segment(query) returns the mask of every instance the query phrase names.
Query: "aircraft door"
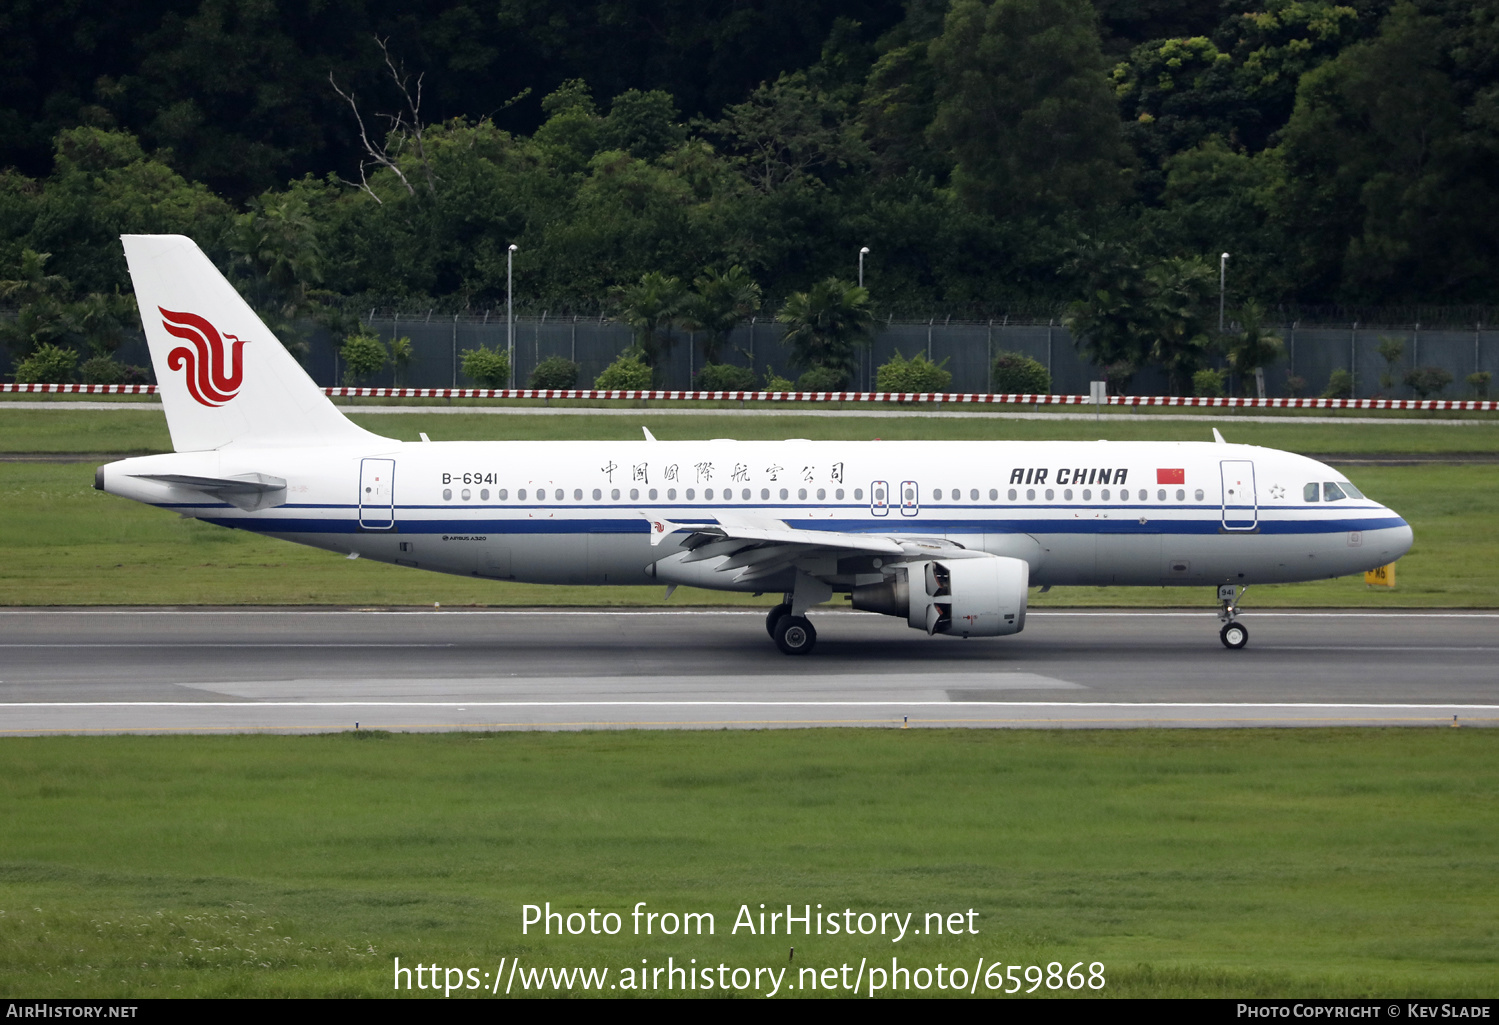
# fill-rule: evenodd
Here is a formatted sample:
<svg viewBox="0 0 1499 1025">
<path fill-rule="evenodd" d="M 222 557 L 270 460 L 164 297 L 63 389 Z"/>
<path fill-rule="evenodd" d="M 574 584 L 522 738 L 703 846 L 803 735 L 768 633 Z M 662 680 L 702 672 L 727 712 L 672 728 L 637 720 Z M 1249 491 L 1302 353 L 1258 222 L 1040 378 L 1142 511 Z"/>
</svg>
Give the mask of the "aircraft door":
<svg viewBox="0 0 1499 1025">
<path fill-rule="evenodd" d="M 361 460 L 359 490 L 359 524 L 361 528 L 373 530 L 387 530 L 394 527 L 393 500 L 393 482 L 395 461 L 391 459 L 366 458 Z"/>
<path fill-rule="evenodd" d="M 1257 497 L 1253 462 L 1246 460 L 1223 460 L 1220 465 L 1223 492 L 1222 525 L 1225 531 L 1247 532 L 1257 530 Z"/>
<path fill-rule="evenodd" d="M 870 488 L 870 512 L 876 516 L 887 516 L 889 509 L 889 487 L 886 481 L 873 481 Z"/>
</svg>

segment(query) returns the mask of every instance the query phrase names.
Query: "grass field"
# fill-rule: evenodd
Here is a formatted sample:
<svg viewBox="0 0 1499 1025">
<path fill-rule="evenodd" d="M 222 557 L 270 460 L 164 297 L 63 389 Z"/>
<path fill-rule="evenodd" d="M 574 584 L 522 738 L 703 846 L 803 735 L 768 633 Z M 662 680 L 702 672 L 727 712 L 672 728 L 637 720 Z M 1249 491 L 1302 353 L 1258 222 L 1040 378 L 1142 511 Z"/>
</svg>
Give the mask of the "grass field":
<svg viewBox="0 0 1499 1025">
<path fill-rule="evenodd" d="M 1248 731 L 842 731 L 57 738 L 0 741 L 0 787 L 7 818 L 0 840 L 0 990 L 5 996 L 386 995 L 392 986 L 392 959 L 490 969 L 506 956 L 534 965 L 621 967 L 693 958 L 711 964 L 784 966 L 792 944 L 800 967 L 899 959 L 908 966 L 1104 962 L 1108 996 L 1494 995 L 1499 989 L 1499 730 Z M 978 935 L 885 937 L 730 935 L 740 903 L 882 912 L 977 911 Z M 549 902 L 561 909 L 713 911 L 714 937 L 631 937 L 571 936 L 520 935 L 520 904 Z"/>
<path fill-rule="evenodd" d="M 354 420 L 374 433 L 413 442 L 425 431 L 434 441 L 575 439 L 638 440 L 644 423 L 663 441 L 731 435 L 746 440 L 788 438 L 835 439 L 1110 440 L 1207 441 L 1214 425 L 1198 421 L 1014 420 L 983 418 L 833 418 L 810 416 L 741 416 L 730 410 L 699 415 L 653 415 L 650 409 L 640 409 L 638 417 L 610 415 L 537 415 L 465 413 L 352 414 Z M 1491 455 L 1499 452 L 1499 418 L 1475 419 L 1459 423 L 1429 423 L 1415 417 L 1373 424 L 1312 424 L 1290 416 L 1271 424 L 1248 423 L 1225 414 L 1216 424 L 1230 441 L 1308 453 L 1423 455 L 1450 453 Z M 134 454 L 171 450 L 164 414 L 158 409 L 92 411 L 76 403 L 57 403 L 56 410 L 8 409 L 0 402 L 0 453 L 54 453 L 73 452 Z"/>
</svg>

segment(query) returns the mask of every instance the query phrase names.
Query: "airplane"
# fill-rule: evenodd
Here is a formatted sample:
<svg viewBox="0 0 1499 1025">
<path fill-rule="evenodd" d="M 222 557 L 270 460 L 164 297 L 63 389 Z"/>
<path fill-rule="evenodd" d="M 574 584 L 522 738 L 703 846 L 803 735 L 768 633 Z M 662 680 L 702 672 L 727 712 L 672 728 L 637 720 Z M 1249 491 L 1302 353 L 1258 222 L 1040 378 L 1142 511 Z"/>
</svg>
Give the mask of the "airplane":
<svg viewBox="0 0 1499 1025">
<path fill-rule="evenodd" d="M 766 617 L 766 630 L 786 655 L 808 655 L 817 639 L 807 611 L 841 593 L 858 609 L 894 617 L 930 635 L 969 638 L 1019 634 L 1025 627 L 1029 588 L 1077 585 L 1214 587 L 1224 647 L 1241 650 L 1249 639 L 1238 608 L 1248 585 L 1334 578 L 1392 563 L 1412 547 L 1412 529 L 1398 514 L 1362 494 L 1342 473 L 1305 456 L 1254 446 L 1214 442 L 812 441 L 655 441 L 647 428 L 641 441 L 400 442 L 364 430 L 341 413 L 190 238 L 171 235 L 124 235 L 125 251 L 175 451 L 115 461 L 96 469 L 95 488 L 210 523 L 382 562 L 483 578 L 555 584 L 664 585 L 783 595 Z"/>
</svg>

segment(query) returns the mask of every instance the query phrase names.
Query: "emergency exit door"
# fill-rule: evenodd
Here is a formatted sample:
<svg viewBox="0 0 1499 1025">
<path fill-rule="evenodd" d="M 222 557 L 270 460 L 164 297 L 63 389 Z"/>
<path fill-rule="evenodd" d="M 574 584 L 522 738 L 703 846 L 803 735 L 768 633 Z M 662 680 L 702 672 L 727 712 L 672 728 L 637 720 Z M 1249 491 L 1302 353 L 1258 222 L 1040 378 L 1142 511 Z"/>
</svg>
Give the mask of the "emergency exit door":
<svg viewBox="0 0 1499 1025">
<path fill-rule="evenodd" d="M 394 459 L 366 458 L 361 461 L 359 491 L 359 524 L 361 528 L 373 530 L 391 529 L 394 525 L 393 496 Z"/>
<path fill-rule="evenodd" d="M 1251 532 L 1257 529 L 1257 498 L 1253 462 L 1246 460 L 1222 460 L 1221 465 L 1222 493 L 1222 526 L 1225 531 Z"/>
</svg>

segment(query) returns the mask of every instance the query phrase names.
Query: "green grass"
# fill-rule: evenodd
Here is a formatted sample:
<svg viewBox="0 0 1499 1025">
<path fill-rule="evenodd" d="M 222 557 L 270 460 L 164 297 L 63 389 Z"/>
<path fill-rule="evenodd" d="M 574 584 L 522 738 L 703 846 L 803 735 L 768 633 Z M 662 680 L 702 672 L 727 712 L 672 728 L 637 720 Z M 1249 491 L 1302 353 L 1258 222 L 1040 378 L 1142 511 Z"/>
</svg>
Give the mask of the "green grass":
<svg viewBox="0 0 1499 1025">
<path fill-rule="evenodd" d="M 0 605 L 150 604 L 533 605 L 663 604 L 662 588 L 549 587 L 450 576 L 357 560 L 205 524 L 94 491 L 89 464 L 0 463 L 0 535 L 6 540 L 6 557 L 0 561 Z M 1293 606 L 1400 607 L 1499 606 L 1499 534 L 1492 529 L 1493 511 L 1499 507 L 1499 475 L 1486 466 L 1350 466 L 1349 477 L 1365 491 L 1399 511 L 1414 526 L 1416 547 L 1399 563 L 1396 591 L 1366 588 L 1361 576 L 1313 583 L 1257 587 L 1248 592 L 1247 607 Z M 1058 588 L 1043 596 L 1033 592 L 1034 605 L 1212 605 L 1208 588 Z M 669 604 L 770 604 L 776 599 L 682 588 Z"/>
<path fill-rule="evenodd" d="M 355 422 L 385 436 L 414 442 L 424 430 L 433 440 L 640 439 L 642 423 L 665 441 L 730 435 L 747 440 L 795 437 L 827 439 L 1121 440 L 1211 441 L 1211 423 L 1174 421 L 1008 420 L 981 418 L 854 418 L 737 416 L 735 412 L 653 416 L 651 409 L 640 409 L 638 417 L 600 415 L 390 414 L 353 414 Z M 1309 453 L 1380 454 L 1499 453 L 1499 419 L 1474 420 L 1460 424 L 1434 424 L 1410 418 L 1375 424 L 1307 424 L 1292 416 L 1271 424 L 1247 423 L 1225 415 L 1217 425 L 1230 441 Z M 171 450 L 164 416 L 160 410 L 91 410 L 60 401 L 53 410 L 8 409 L 0 402 L 0 452 L 25 453 L 83 452 L 128 454 Z"/>
<path fill-rule="evenodd" d="M 1256 731 L 833 731 L 54 738 L 0 741 L 0 789 L 7 818 L 0 839 L 0 993 L 6 997 L 388 995 L 393 960 L 490 969 L 506 956 L 537 966 L 621 968 L 696 957 L 709 964 L 783 966 L 794 943 L 798 967 L 899 959 L 908 966 L 1104 961 L 1111 996 L 1494 996 L 1499 990 L 1499 730 L 1260 730 Z M 978 936 L 909 936 L 898 945 L 876 938 L 729 935 L 740 903 L 917 913 L 977 910 Z M 520 904 L 548 902 L 563 910 L 713 911 L 718 932 L 711 938 L 521 936 Z"/>
</svg>

